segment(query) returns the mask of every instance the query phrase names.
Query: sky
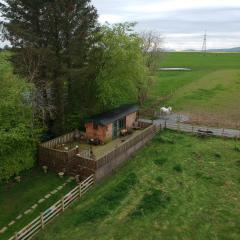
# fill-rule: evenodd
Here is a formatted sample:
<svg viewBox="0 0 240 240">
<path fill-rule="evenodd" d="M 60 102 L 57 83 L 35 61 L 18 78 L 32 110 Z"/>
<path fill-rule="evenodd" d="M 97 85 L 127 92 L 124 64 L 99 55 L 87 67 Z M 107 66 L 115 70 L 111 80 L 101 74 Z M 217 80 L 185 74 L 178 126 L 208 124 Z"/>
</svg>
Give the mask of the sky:
<svg viewBox="0 0 240 240">
<path fill-rule="evenodd" d="M 110 23 L 115 23 L 127 21 L 133 22 L 137 22 L 136 31 L 140 32 L 149 30 L 159 32 L 162 36 L 165 48 L 180 50 L 191 49 L 201 50 L 205 31 L 207 32 L 207 48 L 210 49 L 240 47 L 240 0 L 92 0 L 93 5 L 97 8 L 99 15 L 99 20 L 102 24 L 106 21 Z M 0 46 L 4 44 L 0 42 Z"/>
<path fill-rule="evenodd" d="M 98 10 L 100 22 L 104 23 L 106 20 L 110 23 L 115 23 L 129 21 L 137 22 L 136 31 L 140 32 L 150 30 L 158 32 L 162 35 L 164 42 L 164 47 L 178 50 L 191 49 L 201 50 L 205 31 L 207 32 L 207 45 L 208 49 L 240 47 L 240 0 L 92 0 L 92 2 Z"/>
</svg>

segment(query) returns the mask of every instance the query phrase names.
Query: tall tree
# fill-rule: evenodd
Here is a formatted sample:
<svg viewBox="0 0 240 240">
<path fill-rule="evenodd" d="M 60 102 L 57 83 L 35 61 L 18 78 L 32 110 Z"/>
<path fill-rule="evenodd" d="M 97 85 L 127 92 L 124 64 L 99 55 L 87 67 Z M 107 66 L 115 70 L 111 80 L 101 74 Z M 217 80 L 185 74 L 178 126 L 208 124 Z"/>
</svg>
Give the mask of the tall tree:
<svg viewBox="0 0 240 240">
<path fill-rule="evenodd" d="M 34 165 L 36 156 L 36 142 L 38 137 L 36 125 L 34 130 L 32 127 L 32 117 L 31 92 L 32 86 L 23 79 L 13 75 L 9 62 L 7 60 L 9 53 L 2 52 L 0 55 L 0 98 L 5 100 L 0 102 L 0 178 L 0 182 L 6 180 L 24 170 L 30 168 Z"/>
<path fill-rule="evenodd" d="M 99 63 L 99 72 L 97 76 L 97 80 L 98 98 L 103 108 L 108 108 L 125 103 L 133 102 L 137 102 L 138 98 L 138 87 L 144 83 L 145 85 L 148 74 L 148 70 L 145 64 L 145 60 L 141 48 L 142 42 L 138 35 L 132 30 L 135 24 L 131 23 L 123 23 L 125 24 L 106 25 L 102 27 L 101 34 L 102 35 L 101 44 L 103 51 L 102 57 Z"/>
<path fill-rule="evenodd" d="M 140 38 L 142 39 L 142 50 L 145 57 L 146 65 L 150 71 L 152 73 L 156 72 L 158 69 L 160 65 L 160 61 L 162 57 L 163 53 L 162 46 L 163 42 L 161 34 L 157 32 L 151 31 L 145 31 L 140 34 Z"/>
<path fill-rule="evenodd" d="M 13 60 L 16 71 L 26 76 L 28 80 L 34 83 L 37 89 L 36 104 L 39 116 L 41 117 L 48 127 L 50 127 L 51 120 L 55 120 L 53 128 L 56 133 L 63 133 L 65 126 L 65 117 L 66 109 L 68 109 L 68 114 L 78 110 L 79 105 L 73 106 L 78 98 L 80 103 L 84 92 L 84 83 L 88 83 L 87 69 L 89 65 L 89 53 L 94 48 L 95 44 L 94 33 L 98 31 L 96 10 L 91 4 L 90 0 L 5 0 L 0 6 L 0 11 L 5 19 L 2 23 L 4 27 L 3 32 L 5 37 L 12 45 L 15 50 L 15 54 Z"/>
<path fill-rule="evenodd" d="M 139 81 L 139 83 L 137 87 L 138 91 L 138 101 L 140 105 L 143 105 L 148 96 L 149 89 L 150 89 L 153 83 L 156 72 L 158 69 L 160 65 L 160 59 L 161 61 L 163 51 L 162 50 L 162 38 L 160 34 L 156 32 L 152 31 L 145 31 L 147 32 L 142 32 L 139 37 L 141 38 L 141 45 L 142 51 L 145 61 L 146 66 L 148 70 L 149 74 L 148 78 L 144 81 Z"/>
</svg>

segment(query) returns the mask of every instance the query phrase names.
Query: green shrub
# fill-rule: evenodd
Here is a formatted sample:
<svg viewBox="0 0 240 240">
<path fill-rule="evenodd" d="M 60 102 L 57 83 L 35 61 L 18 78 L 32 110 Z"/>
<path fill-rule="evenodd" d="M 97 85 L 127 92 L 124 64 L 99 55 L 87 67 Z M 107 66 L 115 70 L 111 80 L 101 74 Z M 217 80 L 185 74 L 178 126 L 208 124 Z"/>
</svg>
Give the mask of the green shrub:
<svg viewBox="0 0 240 240">
<path fill-rule="evenodd" d="M 236 162 L 236 166 L 240 167 L 240 160 L 237 160 Z"/>
<path fill-rule="evenodd" d="M 214 157 L 220 159 L 221 158 L 221 154 L 219 153 L 214 153 Z"/>
<path fill-rule="evenodd" d="M 238 152 L 240 152 L 240 146 L 235 145 L 234 150 Z"/>
<path fill-rule="evenodd" d="M 181 164 L 178 164 L 174 166 L 173 169 L 175 171 L 180 173 L 183 172 L 183 168 L 182 168 Z"/>
<path fill-rule="evenodd" d="M 159 175 L 156 179 L 157 182 L 162 183 L 163 183 L 163 178 L 160 176 Z"/>
<path fill-rule="evenodd" d="M 147 214 L 150 214 L 156 211 L 156 209 L 162 208 L 166 208 L 170 201 L 170 198 L 167 193 L 166 193 L 161 190 L 156 189 L 152 189 L 150 195 L 149 193 L 144 195 L 143 199 L 141 201 L 134 211 L 130 214 L 130 217 L 139 217 L 143 216 Z"/>
<path fill-rule="evenodd" d="M 197 173 L 195 174 L 196 178 L 202 178 L 203 174 L 204 173 L 199 172 L 195 172 Z"/>
<path fill-rule="evenodd" d="M 162 158 L 156 159 L 154 161 L 155 164 L 160 166 L 164 165 L 167 161 L 167 158 L 163 157 Z"/>
</svg>

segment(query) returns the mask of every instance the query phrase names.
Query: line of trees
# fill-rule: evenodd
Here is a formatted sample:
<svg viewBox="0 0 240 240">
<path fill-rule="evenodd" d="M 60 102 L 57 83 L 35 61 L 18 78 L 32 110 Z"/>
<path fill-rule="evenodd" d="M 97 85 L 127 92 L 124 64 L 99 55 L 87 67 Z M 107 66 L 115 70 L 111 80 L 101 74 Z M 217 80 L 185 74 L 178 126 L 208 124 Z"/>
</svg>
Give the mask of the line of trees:
<svg viewBox="0 0 240 240">
<path fill-rule="evenodd" d="M 102 26 L 97 22 L 98 16 L 97 11 L 90 0 L 6 0 L 0 3 L 0 12 L 4 19 L 1 23 L 4 39 L 10 41 L 12 48 L 11 60 L 14 69 L 14 73 L 24 78 L 29 86 L 28 90 L 24 90 L 29 96 L 32 115 L 32 129 L 39 129 L 39 126 L 46 131 L 59 135 L 67 131 L 80 127 L 84 119 L 92 115 L 109 109 L 124 103 L 137 102 L 142 105 L 147 97 L 148 91 L 152 81 L 152 77 L 158 66 L 160 56 L 160 37 L 153 33 L 136 34 L 133 30 L 135 24 L 129 23 L 111 25 L 107 24 Z M 17 170 L 8 175 L 17 174 Z"/>
<path fill-rule="evenodd" d="M 36 155 L 36 148 L 39 135 L 39 127 L 33 123 L 33 113 L 30 94 L 32 86 L 23 79 L 13 74 L 12 69 L 7 60 L 10 54 L 5 52 L 1 52 L 0 57 L 0 132 L 0 181 L 7 180 L 15 174 L 16 174 L 23 170 L 32 168 L 34 163 L 34 158 Z"/>
</svg>

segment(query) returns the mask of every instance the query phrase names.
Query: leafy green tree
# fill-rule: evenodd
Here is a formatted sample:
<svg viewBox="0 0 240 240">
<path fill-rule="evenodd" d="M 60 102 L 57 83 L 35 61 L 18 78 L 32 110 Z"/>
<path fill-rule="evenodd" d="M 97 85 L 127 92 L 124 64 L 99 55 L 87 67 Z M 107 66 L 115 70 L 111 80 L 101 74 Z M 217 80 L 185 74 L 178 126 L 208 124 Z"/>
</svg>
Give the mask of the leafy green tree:
<svg viewBox="0 0 240 240">
<path fill-rule="evenodd" d="M 123 24 L 118 24 L 112 25 L 107 24 L 102 27 L 101 32 L 101 44 L 103 51 L 102 58 L 99 62 L 99 72 L 97 76 L 96 81 L 98 92 L 98 99 L 103 109 L 110 108 L 122 104 L 132 102 L 137 102 L 138 98 L 138 87 L 144 83 L 145 85 L 148 74 L 148 70 L 145 64 L 144 56 L 141 48 L 142 42 L 138 35 L 133 31 L 134 23 L 125 23 Z"/>
<path fill-rule="evenodd" d="M 81 110 L 76 102 L 80 102 L 89 91 L 85 91 L 84 87 L 85 83 L 88 85 L 89 76 L 88 72 L 89 60 L 89 52 L 93 49 L 95 44 L 94 33 L 98 31 L 96 10 L 91 4 L 90 0 L 5 0 L 0 6 L 0 10 L 3 16 L 7 20 L 2 23 L 4 27 L 3 32 L 6 39 L 11 43 L 15 50 L 15 54 L 13 59 L 15 70 L 22 75 L 35 84 L 37 91 L 37 105 L 38 115 L 50 129 L 53 120 L 53 129 L 55 133 L 60 134 L 65 131 L 66 112 L 68 114 Z"/>
<path fill-rule="evenodd" d="M 12 74 L 12 70 L 6 59 L 10 53 L 1 52 L 0 57 L 0 97 L 3 101 L 0 101 L 0 174 L 0 182 L 6 180 L 24 170 L 30 168 L 34 165 L 36 156 L 36 140 L 38 136 L 37 132 L 37 128 L 33 129 L 32 109 L 31 100 L 31 91 L 32 87 L 22 79 Z"/>
</svg>

